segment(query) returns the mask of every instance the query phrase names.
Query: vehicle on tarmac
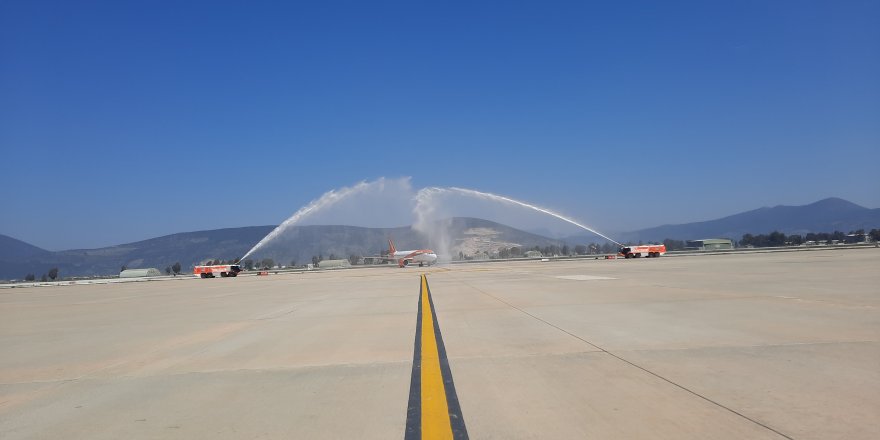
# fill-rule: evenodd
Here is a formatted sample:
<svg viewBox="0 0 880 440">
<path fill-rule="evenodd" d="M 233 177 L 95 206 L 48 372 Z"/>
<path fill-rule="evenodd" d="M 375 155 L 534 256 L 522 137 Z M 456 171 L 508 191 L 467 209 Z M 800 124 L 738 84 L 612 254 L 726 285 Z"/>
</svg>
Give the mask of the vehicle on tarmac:
<svg viewBox="0 0 880 440">
<path fill-rule="evenodd" d="M 655 258 L 665 254 L 666 252 L 666 246 L 661 244 L 662 245 L 649 245 L 627 246 L 621 247 L 618 252 L 618 255 L 627 259 L 632 258 L 648 257 Z"/>
<path fill-rule="evenodd" d="M 201 265 L 195 266 L 193 271 L 194 275 L 198 275 L 202 278 L 213 278 L 219 274 L 220 277 L 236 277 L 241 270 L 240 264 L 222 264 L 220 265 Z"/>
</svg>

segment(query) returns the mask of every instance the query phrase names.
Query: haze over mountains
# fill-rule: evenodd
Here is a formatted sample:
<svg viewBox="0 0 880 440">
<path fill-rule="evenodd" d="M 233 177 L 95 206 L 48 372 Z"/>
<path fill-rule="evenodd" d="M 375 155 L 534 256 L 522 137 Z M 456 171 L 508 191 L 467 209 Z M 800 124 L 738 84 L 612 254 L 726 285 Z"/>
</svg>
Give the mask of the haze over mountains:
<svg viewBox="0 0 880 440">
<path fill-rule="evenodd" d="M 186 273 L 191 265 L 210 259 L 229 259 L 241 257 L 256 243 L 273 230 L 274 226 L 247 227 L 180 233 L 112 247 L 51 252 L 0 234 L 0 279 L 20 279 L 30 272 L 38 276 L 57 266 L 62 276 L 108 275 L 117 274 L 121 267 L 155 267 L 161 270 L 179 261 Z M 296 226 L 275 242 L 253 255 L 254 259 L 271 258 L 280 264 L 307 264 L 313 255 L 347 257 L 352 254 L 365 256 L 376 255 L 387 248 L 387 237 L 393 237 L 399 250 L 432 247 L 439 252 L 455 256 L 460 251 L 467 254 L 517 245 L 523 247 L 569 244 L 604 243 L 603 239 L 594 235 L 581 235 L 558 240 L 527 232 L 486 220 L 469 218 L 455 218 L 445 221 L 443 239 L 426 236 L 408 226 L 393 228 L 366 228 L 350 226 Z M 618 241 L 660 241 L 667 238 L 682 240 L 723 237 L 739 240 L 744 233 L 766 233 L 776 230 L 789 234 L 798 234 L 880 228 L 880 209 L 869 209 L 838 198 L 829 198 L 808 205 L 765 207 L 715 220 L 677 225 L 667 225 L 616 235 Z"/>
</svg>

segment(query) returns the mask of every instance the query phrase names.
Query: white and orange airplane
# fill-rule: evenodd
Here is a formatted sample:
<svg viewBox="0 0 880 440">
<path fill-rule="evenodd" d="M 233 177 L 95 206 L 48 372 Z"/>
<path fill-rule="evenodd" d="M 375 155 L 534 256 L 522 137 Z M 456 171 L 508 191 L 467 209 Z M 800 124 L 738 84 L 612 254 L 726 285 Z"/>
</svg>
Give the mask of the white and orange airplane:
<svg viewBox="0 0 880 440">
<path fill-rule="evenodd" d="M 412 250 L 398 251 L 391 239 L 389 239 L 390 253 L 389 258 L 395 260 L 401 268 L 405 267 L 412 263 L 418 263 L 419 268 L 425 265 L 433 265 L 437 260 L 437 254 L 432 250 L 428 249 Z"/>
</svg>

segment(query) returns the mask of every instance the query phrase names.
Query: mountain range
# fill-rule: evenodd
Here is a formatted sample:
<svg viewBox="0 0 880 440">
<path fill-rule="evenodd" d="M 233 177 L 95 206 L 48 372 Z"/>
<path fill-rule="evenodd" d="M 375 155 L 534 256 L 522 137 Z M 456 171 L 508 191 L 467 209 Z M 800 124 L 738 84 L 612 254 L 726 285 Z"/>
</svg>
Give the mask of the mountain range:
<svg viewBox="0 0 880 440">
<path fill-rule="evenodd" d="M 795 234 L 804 235 L 810 232 L 847 232 L 863 229 L 867 231 L 874 228 L 880 228 L 880 209 L 869 209 L 839 198 L 828 198 L 807 205 L 764 207 L 714 220 L 674 225 L 665 225 L 641 230 L 622 235 L 622 240 L 633 241 L 660 241 L 669 238 L 681 240 L 715 238 L 727 238 L 738 240 L 746 233 L 759 234 L 777 231 L 790 235 Z"/>
<path fill-rule="evenodd" d="M 472 218 L 452 218 L 437 223 L 425 233 L 408 226 L 393 228 L 369 228 L 336 225 L 295 226 L 253 254 L 256 259 L 271 258 L 280 264 L 304 264 L 310 262 L 312 256 L 346 258 L 350 255 L 376 255 L 387 249 L 387 238 L 393 237 L 398 249 L 414 249 L 429 246 L 441 254 L 452 255 L 495 251 L 503 247 L 519 246 L 525 248 L 567 244 L 571 245 L 605 241 L 594 235 L 573 236 L 558 240 L 523 231 L 491 221 Z M 164 268 L 179 261 L 187 272 L 189 267 L 209 259 L 231 259 L 241 257 L 276 226 L 247 227 L 180 233 L 132 243 L 96 249 L 48 251 L 5 235 L 0 235 L 0 279 L 20 279 L 30 272 L 38 277 L 53 267 L 58 267 L 63 276 L 109 275 L 118 273 L 122 266 Z M 615 238 L 621 242 L 660 241 L 668 238 L 681 240 L 711 238 L 729 238 L 737 240 L 745 233 L 760 234 L 777 230 L 787 234 L 880 229 L 880 209 L 869 209 L 838 198 L 828 198 L 808 205 L 765 207 L 709 221 L 675 225 L 666 225 L 619 234 Z"/>
</svg>

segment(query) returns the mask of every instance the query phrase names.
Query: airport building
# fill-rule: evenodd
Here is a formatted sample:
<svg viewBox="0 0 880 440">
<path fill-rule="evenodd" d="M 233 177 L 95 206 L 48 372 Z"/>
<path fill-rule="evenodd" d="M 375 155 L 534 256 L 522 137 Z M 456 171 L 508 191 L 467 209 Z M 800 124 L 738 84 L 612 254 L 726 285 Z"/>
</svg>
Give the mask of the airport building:
<svg viewBox="0 0 880 440">
<path fill-rule="evenodd" d="M 132 278 L 145 277 L 162 276 L 162 273 L 158 269 L 154 268 L 145 268 L 141 269 L 127 269 L 120 272 L 119 278 Z"/>
<path fill-rule="evenodd" d="M 690 240 L 686 242 L 686 249 L 691 250 L 699 250 L 703 251 L 722 250 L 733 249 L 733 242 L 729 239 L 703 239 L 701 240 Z"/>
<path fill-rule="evenodd" d="M 346 259 L 337 259 L 335 260 L 324 260 L 320 261 L 318 267 L 322 269 L 347 268 L 351 267 L 350 261 Z"/>
</svg>

